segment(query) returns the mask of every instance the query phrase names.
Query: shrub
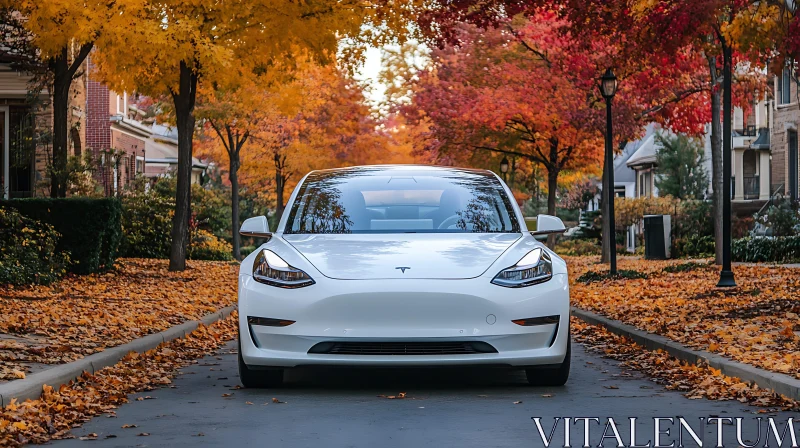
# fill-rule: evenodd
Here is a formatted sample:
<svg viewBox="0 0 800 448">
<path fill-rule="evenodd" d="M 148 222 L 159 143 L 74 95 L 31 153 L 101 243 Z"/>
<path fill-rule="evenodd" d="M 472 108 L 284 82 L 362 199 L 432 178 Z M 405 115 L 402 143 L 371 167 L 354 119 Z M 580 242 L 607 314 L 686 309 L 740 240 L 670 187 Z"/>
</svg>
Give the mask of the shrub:
<svg viewBox="0 0 800 448">
<path fill-rule="evenodd" d="M 28 217 L 51 225 L 61 236 L 55 248 L 56 252 L 68 252 L 71 260 L 69 270 L 76 273 L 85 274 L 111 268 L 117 256 L 122 237 L 121 220 L 122 208 L 119 200 L 111 198 L 34 198 L 30 199 L 20 199 L 0 202 L 0 206 L 14 207 L 19 213 Z"/>
<path fill-rule="evenodd" d="M 709 236 L 713 235 L 713 211 L 711 201 L 695 200 L 686 200 L 680 202 L 676 210 L 672 217 L 673 229 L 673 233 L 676 237 L 701 236 Z"/>
<path fill-rule="evenodd" d="M 240 248 L 240 253 L 242 257 L 245 257 L 257 249 L 257 246 L 253 245 L 247 245 L 249 246 L 244 246 Z"/>
<path fill-rule="evenodd" d="M 22 215 L 14 208 L 0 207 L 0 284 L 7 283 L 18 285 L 27 284 L 46 284 L 55 281 L 65 273 L 69 258 L 67 254 L 57 251 L 57 242 L 60 236 L 51 225 L 34 220 Z"/>
<path fill-rule="evenodd" d="M 172 220 L 174 213 L 174 201 L 151 193 L 136 193 L 123 197 L 123 214 L 122 225 L 124 236 L 120 251 L 121 255 L 127 257 L 156 258 L 168 258 L 170 251 Z"/>
<path fill-rule="evenodd" d="M 737 216 L 733 216 L 731 225 L 732 227 L 731 231 L 731 235 L 733 239 L 743 238 L 749 236 L 753 230 L 755 225 L 755 221 L 754 217 L 750 216 L 742 217 Z"/>
<path fill-rule="evenodd" d="M 575 182 L 567 189 L 566 193 L 561 199 L 561 203 L 566 209 L 575 210 L 585 209 L 588 204 L 599 194 L 600 190 L 595 179 L 586 178 Z"/>
<path fill-rule="evenodd" d="M 228 261 L 233 259 L 232 254 L 232 249 L 231 244 L 217 237 L 212 233 L 202 229 L 198 229 L 192 233 L 191 243 L 188 249 L 188 258 L 198 260 L 215 260 Z"/>
<path fill-rule="evenodd" d="M 663 268 L 662 271 L 666 273 L 674 273 L 687 272 L 696 270 L 709 268 L 710 264 L 706 263 L 688 262 L 675 265 L 670 265 Z"/>
<path fill-rule="evenodd" d="M 174 200 L 151 191 L 147 193 L 141 192 L 128 195 L 123 198 L 123 226 L 124 238 L 120 253 L 127 257 L 158 258 L 169 258 L 171 245 L 171 232 L 174 213 Z M 213 260 L 232 260 L 232 248 L 230 244 L 206 229 L 198 228 L 194 219 L 190 229 L 191 233 L 190 245 L 187 249 L 187 255 L 188 259 Z"/>
<path fill-rule="evenodd" d="M 612 279 L 612 280 L 619 279 L 646 279 L 648 275 L 634 270 L 618 270 L 616 275 L 611 276 L 610 272 L 601 272 L 589 271 L 580 276 L 576 282 L 587 283 L 597 282 Z"/>
<path fill-rule="evenodd" d="M 596 240 L 582 239 L 569 239 L 559 242 L 556 246 L 555 251 L 561 255 L 574 256 L 597 255 L 601 254 L 601 247 Z"/>
<path fill-rule="evenodd" d="M 688 257 L 702 257 L 713 256 L 715 252 L 715 244 L 714 237 L 710 235 L 691 235 L 673 240 L 672 253 L 673 258 Z"/>
<path fill-rule="evenodd" d="M 230 191 L 225 189 L 220 186 L 215 188 L 212 184 L 207 188 L 197 184 L 193 184 L 191 193 L 192 211 L 196 226 L 207 230 L 220 238 L 230 241 L 231 237 L 231 204 Z M 174 202 L 176 194 L 176 177 L 165 177 L 159 179 L 152 188 L 151 192 L 163 198 Z"/>
<path fill-rule="evenodd" d="M 787 236 L 783 237 L 748 237 L 732 241 L 731 253 L 733 261 L 754 262 L 775 262 L 779 263 L 794 262 L 800 261 L 800 236 Z"/>
<path fill-rule="evenodd" d="M 790 236 L 800 234 L 800 211 L 798 203 L 794 203 L 789 200 L 785 200 L 771 206 L 762 215 L 754 214 L 754 219 L 758 222 L 772 229 L 772 236 Z"/>
</svg>

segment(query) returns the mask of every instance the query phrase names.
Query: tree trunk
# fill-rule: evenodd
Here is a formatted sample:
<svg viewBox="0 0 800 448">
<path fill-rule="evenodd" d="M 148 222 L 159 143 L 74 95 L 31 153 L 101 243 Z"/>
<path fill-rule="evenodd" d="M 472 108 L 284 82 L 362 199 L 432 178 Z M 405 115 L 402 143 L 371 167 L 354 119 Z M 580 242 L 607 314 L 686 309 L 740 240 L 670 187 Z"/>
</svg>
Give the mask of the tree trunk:
<svg viewBox="0 0 800 448">
<path fill-rule="evenodd" d="M 229 156 L 230 160 L 230 168 L 229 177 L 231 184 L 231 191 L 232 227 L 232 234 L 233 256 L 236 260 L 241 260 L 241 253 L 240 249 L 241 245 L 241 241 L 239 231 L 239 187 L 238 180 L 239 158 L 239 154 L 238 150 L 232 150 Z"/>
<path fill-rule="evenodd" d="M 549 215 L 556 216 L 556 196 L 558 175 L 559 173 L 557 168 L 553 167 L 554 168 L 548 168 L 548 198 L 547 211 Z"/>
<path fill-rule="evenodd" d="M 556 199 L 557 183 L 559 171 L 558 167 L 548 167 L 548 204 L 547 209 L 549 215 L 556 216 Z M 556 236 L 557 235 L 553 234 L 548 236 L 547 242 L 547 246 L 551 249 L 555 248 Z"/>
<path fill-rule="evenodd" d="M 710 74 L 712 82 L 711 99 L 711 133 L 710 137 L 712 158 L 713 219 L 714 227 L 716 265 L 722 264 L 723 236 L 723 166 L 721 119 L 721 91 L 718 87 L 718 75 L 716 67 L 716 57 L 708 57 Z"/>
<path fill-rule="evenodd" d="M 601 241 L 602 245 L 601 250 L 601 263 L 610 263 L 611 237 L 612 234 L 610 230 L 609 214 L 607 208 L 609 203 L 607 194 L 613 189 L 608 186 L 608 180 L 607 174 L 606 158 L 604 157 L 602 176 L 601 205 L 600 210 L 602 220 L 601 227 L 602 225 Z"/>
<path fill-rule="evenodd" d="M 195 124 L 194 109 L 196 95 L 197 75 L 185 61 L 180 61 L 179 91 L 172 93 L 175 109 L 178 134 L 178 166 L 177 175 L 176 206 L 171 235 L 172 239 L 171 244 L 169 271 L 183 271 L 186 267 L 186 257 L 189 240 L 189 221 L 191 214 L 191 183 L 192 161 L 192 143 Z"/>
<path fill-rule="evenodd" d="M 285 180 L 283 176 L 281 171 L 276 171 L 276 225 L 280 220 L 284 211 L 284 190 Z"/>
<path fill-rule="evenodd" d="M 53 157 L 50 171 L 51 183 L 50 194 L 52 198 L 66 197 L 68 145 L 67 147 L 68 123 L 69 93 L 72 77 L 69 72 L 66 49 L 65 47 L 62 54 L 50 61 L 49 65 L 54 77 L 52 89 L 53 99 L 53 137 L 52 147 Z"/>
<path fill-rule="evenodd" d="M 286 178 L 283 171 L 285 160 L 277 152 L 274 154 L 275 172 L 276 196 L 276 211 L 275 215 L 276 219 L 276 227 L 281 218 L 284 208 L 284 193 Z"/>
<path fill-rule="evenodd" d="M 67 168 L 68 150 L 69 91 L 73 79 L 78 69 L 83 63 L 93 47 L 93 43 L 84 43 L 75 55 L 74 59 L 70 65 L 68 47 L 63 47 L 59 55 L 48 60 L 48 68 L 53 74 L 52 92 L 53 96 L 53 158 L 50 170 L 51 192 L 51 197 L 66 197 L 68 178 Z"/>
</svg>

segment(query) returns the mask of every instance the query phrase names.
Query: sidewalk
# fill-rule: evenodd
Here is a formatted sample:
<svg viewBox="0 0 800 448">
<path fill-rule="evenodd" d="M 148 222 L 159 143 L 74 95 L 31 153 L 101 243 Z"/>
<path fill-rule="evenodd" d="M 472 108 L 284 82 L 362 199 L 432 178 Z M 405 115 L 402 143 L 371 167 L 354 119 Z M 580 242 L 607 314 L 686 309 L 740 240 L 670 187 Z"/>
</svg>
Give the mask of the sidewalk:
<svg viewBox="0 0 800 448">
<path fill-rule="evenodd" d="M 655 261 L 626 257 L 619 259 L 619 269 L 632 269 L 647 274 L 647 279 L 619 280 L 585 283 L 576 281 L 586 272 L 607 270 L 606 266 L 597 264 L 600 257 L 565 257 L 570 266 L 570 282 L 572 303 L 578 309 L 591 312 L 629 326 L 646 334 L 661 336 L 695 352 L 704 352 L 760 369 L 766 374 L 772 372 L 785 375 L 791 379 L 800 381 L 800 271 L 790 267 L 758 264 L 740 264 L 733 266 L 738 287 L 730 289 L 717 289 L 718 268 L 703 262 L 680 260 Z"/>
<path fill-rule="evenodd" d="M 0 384 L 25 378 L 29 375 L 103 351 L 202 317 L 208 314 L 235 304 L 238 265 L 226 262 L 211 262 L 189 261 L 189 269 L 183 272 L 167 272 L 168 260 L 120 259 L 112 272 L 83 276 L 69 276 L 54 285 L 23 288 L 0 286 L 0 362 Z"/>
</svg>

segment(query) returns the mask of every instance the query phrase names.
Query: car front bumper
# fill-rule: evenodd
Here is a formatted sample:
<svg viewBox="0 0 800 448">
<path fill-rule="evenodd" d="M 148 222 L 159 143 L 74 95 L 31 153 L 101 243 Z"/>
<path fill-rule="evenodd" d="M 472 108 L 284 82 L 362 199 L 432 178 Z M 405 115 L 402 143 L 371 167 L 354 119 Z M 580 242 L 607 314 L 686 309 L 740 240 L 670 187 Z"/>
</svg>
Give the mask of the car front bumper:
<svg viewBox="0 0 800 448">
<path fill-rule="evenodd" d="M 248 366 L 289 367 L 308 365 L 376 366 L 423 366 L 490 365 L 519 366 L 554 365 L 563 362 L 567 349 L 569 313 L 569 294 L 566 274 L 557 274 L 548 282 L 524 288 L 506 288 L 493 285 L 486 276 L 463 280 L 344 280 L 322 279 L 312 286 L 298 289 L 280 289 L 255 282 L 251 276 L 241 275 L 239 281 L 239 318 L 242 358 Z M 308 353 L 311 348 L 321 342 L 368 342 L 441 343 L 483 341 L 496 349 L 496 353 L 444 354 L 350 354 Z M 512 320 L 558 315 L 558 322 L 529 326 L 516 325 Z M 296 321 L 287 327 L 249 324 L 248 317 Z"/>
</svg>

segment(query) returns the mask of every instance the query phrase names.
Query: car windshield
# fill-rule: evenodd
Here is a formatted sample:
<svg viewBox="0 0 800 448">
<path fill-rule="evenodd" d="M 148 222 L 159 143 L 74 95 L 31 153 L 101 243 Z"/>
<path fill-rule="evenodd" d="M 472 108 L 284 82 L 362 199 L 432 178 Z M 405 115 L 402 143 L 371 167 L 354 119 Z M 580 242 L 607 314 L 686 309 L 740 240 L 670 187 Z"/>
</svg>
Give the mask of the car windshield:
<svg viewBox="0 0 800 448">
<path fill-rule="evenodd" d="M 520 229 L 509 199 L 500 182 L 492 174 L 463 170 L 450 169 L 407 171 L 361 167 L 355 168 L 311 173 L 302 185 L 292 206 L 284 232 L 294 234 L 400 233 L 519 233 Z"/>
</svg>

